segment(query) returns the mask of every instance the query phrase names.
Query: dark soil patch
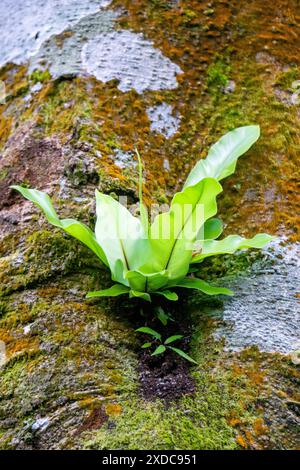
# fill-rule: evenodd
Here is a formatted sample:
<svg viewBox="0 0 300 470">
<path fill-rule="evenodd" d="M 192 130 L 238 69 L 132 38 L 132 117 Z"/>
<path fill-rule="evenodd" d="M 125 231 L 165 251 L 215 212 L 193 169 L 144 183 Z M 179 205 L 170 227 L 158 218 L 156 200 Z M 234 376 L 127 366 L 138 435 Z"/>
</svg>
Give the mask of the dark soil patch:
<svg viewBox="0 0 300 470">
<path fill-rule="evenodd" d="M 140 391 L 145 398 L 150 400 L 158 397 L 162 399 L 167 403 L 177 399 L 184 395 L 190 395 L 194 393 L 195 389 L 195 384 L 193 379 L 190 374 L 190 363 L 171 350 L 167 349 L 165 353 L 155 356 L 151 356 L 151 352 L 155 349 L 153 348 L 145 350 L 141 349 L 139 367 Z M 188 325 L 179 320 L 169 325 L 171 326 L 161 328 L 158 324 L 148 326 L 163 332 L 163 339 L 175 334 L 181 334 L 185 337 L 173 344 L 185 352 L 189 353 L 190 330 Z M 145 335 L 145 341 L 149 341 L 149 337 Z"/>
<path fill-rule="evenodd" d="M 98 429 L 108 420 L 108 416 L 103 408 L 103 407 L 99 408 L 94 408 L 90 413 L 85 419 L 81 425 L 77 430 L 75 434 L 78 435 L 85 431 L 96 430 Z"/>
</svg>

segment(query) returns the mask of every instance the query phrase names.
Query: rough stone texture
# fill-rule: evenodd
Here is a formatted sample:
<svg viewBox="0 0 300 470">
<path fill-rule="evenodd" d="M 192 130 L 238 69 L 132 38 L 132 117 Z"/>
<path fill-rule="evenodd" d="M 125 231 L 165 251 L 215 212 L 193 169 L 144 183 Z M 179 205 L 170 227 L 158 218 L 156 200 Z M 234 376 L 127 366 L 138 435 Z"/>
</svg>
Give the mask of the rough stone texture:
<svg viewBox="0 0 300 470">
<path fill-rule="evenodd" d="M 73 216 L 93 226 L 95 218 L 93 195 L 96 187 L 114 196 L 124 194 L 136 203 L 138 175 L 133 152 L 136 144 L 145 164 L 145 202 L 166 203 L 180 186 L 192 165 L 220 135 L 236 126 L 257 122 L 261 125 L 262 138 L 238 164 L 236 174 L 224 183 L 224 195 L 218 200 L 226 234 L 235 232 L 249 236 L 260 230 L 286 236 L 292 245 L 299 240 L 299 201 L 296 197 L 299 147 L 299 109 L 294 82 L 299 80 L 299 37 L 296 33 L 299 16 L 297 0 L 216 1 L 145 1 L 114 0 L 107 10 L 97 11 L 102 2 L 76 2 L 76 13 L 71 7 L 74 2 L 59 2 L 62 8 L 43 17 L 35 12 L 45 1 L 30 2 L 36 39 L 17 23 L 30 3 L 7 2 L 6 16 L 12 19 L 2 29 L 1 63 L 15 59 L 16 64 L 5 64 L 0 71 L 0 79 L 5 85 L 5 101 L 0 104 L 0 376 L 0 447 L 23 449 L 119 449 L 232 449 L 236 448 L 275 449 L 299 448 L 299 366 L 294 356 L 258 350 L 262 343 L 247 332 L 253 323 L 250 308 L 254 311 L 256 330 L 260 336 L 266 327 L 262 315 L 266 310 L 268 325 L 287 325 L 281 337 L 268 337 L 268 350 L 287 351 L 296 331 L 295 274 L 294 260 L 284 258 L 288 248 L 282 248 L 283 258 L 272 263 L 272 255 L 251 253 L 219 258 L 203 265 L 198 275 L 225 285 L 231 281 L 238 292 L 236 300 L 209 299 L 190 293 L 175 306 L 192 326 L 190 353 L 200 364 L 191 370 L 194 392 L 166 405 L 161 399 L 146 400 L 139 391 L 139 341 L 133 330 L 142 324 L 138 302 L 111 300 L 88 302 L 84 299 L 86 291 L 110 286 L 109 275 L 91 253 L 75 241 L 49 226 L 37 209 L 9 190 L 11 183 L 21 183 L 50 192 L 60 216 Z M 132 75 L 125 84 L 124 61 L 113 69 L 112 80 L 106 83 L 79 72 L 82 45 L 98 43 L 96 38 L 123 38 L 137 39 L 129 58 L 144 52 L 154 55 L 155 88 Z M 168 136 L 153 132 L 147 111 L 164 103 L 172 107 L 172 116 L 181 116 L 179 131 Z M 167 66 L 166 78 L 156 71 L 161 62 Z M 233 328 L 228 331 L 228 320 L 234 320 Z M 256 286 L 261 304 L 255 302 Z M 218 338 L 225 332 L 230 341 Z M 21 44 L 23 51 L 10 49 Z M 105 66 L 112 60 L 107 56 Z"/>
<path fill-rule="evenodd" d="M 226 336 L 226 347 L 232 350 L 239 350 L 252 345 L 257 345 L 261 351 L 289 353 L 300 348 L 300 317 L 299 300 L 297 296 L 300 287 L 299 250 L 299 244 L 283 247 L 276 246 L 274 250 L 269 252 L 269 266 L 254 265 L 252 271 L 242 277 L 238 276 L 235 280 L 222 281 L 235 292 L 235 296 L 226 303 L 222 316 L 225 325 L 218 328 L 216 332 L 217 337 Z"/>
</svg>

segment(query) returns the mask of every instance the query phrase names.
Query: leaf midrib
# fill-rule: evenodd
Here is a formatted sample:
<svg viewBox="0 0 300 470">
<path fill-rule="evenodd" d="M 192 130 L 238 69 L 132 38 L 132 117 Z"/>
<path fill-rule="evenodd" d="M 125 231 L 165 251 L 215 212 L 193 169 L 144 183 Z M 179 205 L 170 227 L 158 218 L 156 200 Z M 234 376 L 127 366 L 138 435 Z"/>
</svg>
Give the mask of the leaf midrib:
<svg viewBox="0 0 300 470">
<path fill-rule="evenodd" d="M 177 235 L 172 248 L 166 264 L 166 265 L 164 269 L 167 269 L 169 265 L 174 251 L 177 243 L 178 242 L 178 238 L 183 231 L 183 230 L 185 226 L 192 216 L 193 212 L 194 212 L 195 208 L 201 199 L 204 191 L 204 185 L 201 190 L 201 194 L 200 194 L 198 199 L 194 207 L 193 211 L 191 211 L 191 214 L 190 214 Z"/>
</svg>

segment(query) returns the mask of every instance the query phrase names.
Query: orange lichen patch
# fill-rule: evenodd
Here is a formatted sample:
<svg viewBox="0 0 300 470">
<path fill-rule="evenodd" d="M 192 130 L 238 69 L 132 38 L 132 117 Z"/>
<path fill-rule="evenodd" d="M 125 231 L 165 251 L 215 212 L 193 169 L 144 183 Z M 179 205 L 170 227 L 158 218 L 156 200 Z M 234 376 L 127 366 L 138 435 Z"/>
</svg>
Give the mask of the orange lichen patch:
<svg viewBox="0 0 300 470">
<path fill-rule="evenodd" d="M 254 367 L 252 370 L 248 370 L 247 373 L 248 376 L 251 382 L 256 385 L 259 385 L 263 383 L 265 376 L 264 372 L 257 370 Z"/>
<path fill-rule="evenodd" d="M 7 343 L 14 340 L 11 334 L 11 333 L 6 330 L 1 328 L 0 331 L 0 340 L 4 342 L 5 343 Z"/>
<path fill-rule="evenodd" d="M 70 30 L 67 30 L 62 33 L 55 36 L 55 41 L 58 47 L 62 48 L 64 43 L 65 39 L 72 37 L 74 34 L 74 32 Z"/>
<path fill-rule="evenodd" d="M 236 363 L 232 365 L 232 369 L 233 375 L 237 377 L 246 376 L 248 381 L 250 381 L 254 386 L 258 386 L 262 384 L 264 380 L 265 375 L 263 370 L 258 369 L 256 364 L 251 364 L 246 366 L 243 364 Z"/>
<path fill-rule="evenodd" d="M 57 298 L 57 295 L 61 293 L 61 289 L 58 287 L 54 286 L 50 286 L 48 287 L 42 287 L 37 289 L 38 295 L 42 297 L 42 298 L 55 299 Z"/>
<path fill-rule="evenodd" d="M 253 431 L 257 437 L 265 434 L 268 432 L 268 428 L 265 424 L 263 419 L 261 418 L 259 418 L 255 420 L 253 424 Z"/>
<path fill-rule="evenodd" d="M 36 338 L 32 338 L 28 337 L 30 338 L 22 338 L 7 344 L 7 351 L 8 357 L 18 352 L 24 352 L 28 351 L 32 352 L 33 351 L 38 350 L 38 339 Z"/>
<path fill-rule="evenodd" d="M 248 447 L 252 447 L 253 449 L 254 443 L 255 445 L 254 439 L 250 431 L 248 430 L 246 430 L 245 433 L 245 437 L 248 443 Z"/>
<path fill-rule="evenodd" d="M 248 447 L 248 444 L 245 439 L 242 435 L 238 435 L 236 438 L 236 440 L 237 444 L 245 449 L 249 448 Z"/>
<path fill-rule="evenodd" d="M 11 117 L 6 118 L 6 117 L 0 114 L 0 149 L 7 140 L 10 134 L 12 126 L 12 122 L 13 122 Z M 0 112 L 1 114 L 1 110 Z"/>
<path fill-rule="evenodd" d="M 29 83 L 28 80 L 28 70 L 26 65 L 17 66 L 11 63 L 0 69 L 0 79 L 4 82 L 5 86 L 6 98 L 6 104 L 10 102 L 12 98 L 16 98 L 22 93 L 27 91 Z"/>
<path fill-rule="evenodd" d="M 78 400 L 78 405 L 82 408 L 88 408 L 90 409 L 94 407 L 96 405 L 94 404 L 99 404 L 99 399 L 98 399 L 94 397 L 88 397 L 81 400 Z"/>
<path fill-rule="evenodd" d="M 120 404 L 108 403 L 105 407 L 106 414 L 111 417 L 116 417 L 120 415 L 122 411 L 122 407 Z"/>
<path fill-rule="evenodd" d="M 32 352 L 38 350 L 38 340 L 35 336 L 34 338 L 30 337 L 14 337 L 12 333 L 7 330 L 0 328 L 0 340 L 5 343 L 6 351 L 7 358 L 11 358 L 13 356 L 17 353 Z"/>
<path fill-rule="evenodd" d="M 241 420 L 238 418 L 230 418 L 232 419 L 228 419 L 228 423 L 231 427 L 235 427 L 241 424 Z"/>
</svg>

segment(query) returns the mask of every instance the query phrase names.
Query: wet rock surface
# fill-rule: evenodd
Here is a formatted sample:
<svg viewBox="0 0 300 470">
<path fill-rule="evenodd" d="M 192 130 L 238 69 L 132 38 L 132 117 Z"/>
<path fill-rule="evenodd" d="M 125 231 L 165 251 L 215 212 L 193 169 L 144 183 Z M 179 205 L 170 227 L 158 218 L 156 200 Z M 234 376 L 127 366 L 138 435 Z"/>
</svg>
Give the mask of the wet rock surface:
<svg viewBox="0 0 300 470">
<path fill-rule="evenodd" d="M 246 3 L 194 1 L 133 2 L 125 0 L 77 2 L 33 1 L 13 2 L 5 0 L 0 21 L 3 38 L 0 58 L 0 288 L 0 447 L 4 449 L 242 449 L 294 449 L 300 446 L 299 397 L 300 372 L 295 351 L 299 336 L 298 283 L 299 201 L 296 197 L 300 130 L 298 94 L 299 67 L 297 25 L 299 19 L 297 2 L 255 0 Z M 110 277 L 94 256 L 78 243 L 48 225 L 37 209 L 8 189 L 13 182 L 48 191 L 60 216 L 78 218 L 93 227 L 96 212 L 92 201 L 95 187 L 113 196 L 126 194 L 132 202 L 137 202 L 137 173 L 134 146 L 138 148 L 145 164 L 145 203 L 167 203 L 182 183 L 192 165 L 220 135 L 235 127 L 256 122 L 261 125 L 262 138 L 238 165 L 236 174 L 224 184 L 224 195 L 218 200 L 226 234 L 236 232 L 249 237 L 262 230 L 288 238 L 283 245 L 260 255 L 252 253 L 216 259 L 211 267 L 203 265 L 198 275 L 234 289 L 236 296 L 231 299 L 208 299 L 192 293 L 177 304 L 178 334 L 185 330 L 184 316 L 192 330 L 189 353 L 200 365 L 190 368 L 177 357 L 167 357 L 164 365 L 140 356 L 140 343 L 133 330 L 143 323 L 137 303 L 126 301 L 86 302 L 85 292 L 110 286 Z"/>
</svg>

